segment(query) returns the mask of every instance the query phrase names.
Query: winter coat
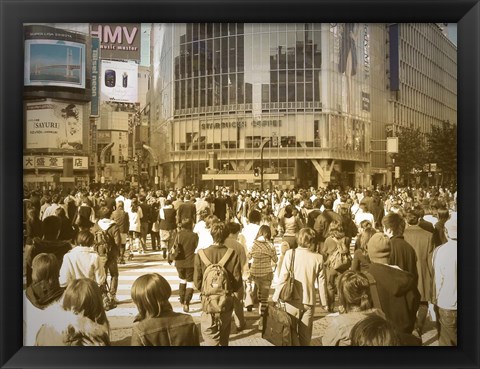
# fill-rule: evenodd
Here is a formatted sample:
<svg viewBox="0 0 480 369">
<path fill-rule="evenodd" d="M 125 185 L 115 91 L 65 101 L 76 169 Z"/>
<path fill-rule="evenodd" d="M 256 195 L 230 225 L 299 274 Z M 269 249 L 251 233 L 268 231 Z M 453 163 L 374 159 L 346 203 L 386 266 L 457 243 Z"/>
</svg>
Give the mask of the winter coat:
<svg viewBox="0 0 480 369">
<path fill-rule="evenodd" d="M 97 323 L 81 315 L 77 315 L 70 311 L 61 310 L 52 321 L 48 322 L 41 327 L 36 337 L 36 346 L 110 346 L 110 335 L 108 323 L 102 324 Z"/>
<path fill-rule="evenodd" d="M 404 234 L 405 241 L 412 245 L 417 257 L 416 265 L 418 274 L 418 289 L 421 295 L 421 301 L 432 301 L 432 289 L 433 277 L 432 256 L 434 248 L 433 233 L 426 231 L 419 226 L 415 225 L 411 225 L 406 228 Z"/>
<path fill-rule="evenodd" d="M 179 239 L 178 240 L 180 251 L 179 255 L 175 261 L 175 266 L 178 268 L 194 268 L 194 261 L 195 251 L 197 247 L 199 239 L 197 234 L 189 230 L 182 229 L 178 235 Z"/>
<path fill-rule="evenodd" d="M 31 285 L 25 290 L 24 297 L 23 323 L 24 325 L 24 346 L 31 346 L 35 345 L 36 335 L 41 327 L 48 319 L 52 319 L 62 310 L 61 306 L 61 302 L 64 290 L 58 286 L 54 287 L 43 281 Z"/>
<path fill-rule="evenodd" d="M 390 238 L 391 246 L 391 250 L 389 264 L 398 266 L 401 269 L 412 274 L 416 280 L 418 279 L 417 262 L 417 257 L 415 251 L 412 246 L 407 242 L 405 240 L 403 236 L 394 236 Z"/>
<path fill-rule="evenodd" d="M 171 206 L 165 206 L 165 207 L 159 210 L 159 220 L 160 218 L 159 229 L 162 230 L 173 230 L 175 229 L 177 225 L 176 220 L 176 210 Z M 163 213 L 163 218 L 162 215 L 162 211 Z"/>
<path fill-rule="evenodd" d="M 368 269 L 369 273 L 374 277 L 382 310 L 385 314 L 386 318 L 400 331 L 406 333 L 412 333 L 415 324 L 417 311 L 419 306 L 420 296 L 415 278 L 412 274 L 389 265 L 375 263 L 371 263 Z"/>
<path fill-rule="evenodd" d="M 171 311 L 166 311 L 161 313 L 160 317 L 152 318 L 147 318 L 133 324 L 132 331 L 131 346 L 200 346 L 199 333 L 193 318 L 187 314 L 178 313 Z"/>
</svg>

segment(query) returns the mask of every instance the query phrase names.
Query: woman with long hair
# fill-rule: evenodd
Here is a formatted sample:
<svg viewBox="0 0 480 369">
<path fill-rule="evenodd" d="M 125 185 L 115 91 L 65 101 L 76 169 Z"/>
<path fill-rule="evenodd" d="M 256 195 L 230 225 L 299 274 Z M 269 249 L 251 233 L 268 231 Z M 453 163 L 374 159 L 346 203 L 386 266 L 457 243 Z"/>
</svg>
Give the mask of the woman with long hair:
<svg viewBox="0 0 480 369">
<path fill-rule="evenodd" d="M 339 221 L 333 220 L 329 226 L 328 235 L 321 251 L 326 261 L 326 274 L 328 298 L 328 310 L 332 312 L 334 308 L 335 299 L 336 283 L 337 278 L 343 270 L 334 269 L 330 264 L 330 260 L 337 249 L 339 249 L 341 254 L 349 255 L 349 250 L 345 243 L 345 234 L 342 223 Z M 349 268 L 351 266 L 346 266 L 345 270 Z"/>
<path fill-rule="evenodd" d="M 131 295 L 133 301 L 137 307 L 139 313 L 136 318 L 132 330 L 132 335 L 131 346 L 199 346 L 199 333 L 193 319 L 190 315 L 174 312 L 169 301 L 171 294 L 171 287 L 164 277 L 156 273 L 152 273 L 143 275 L 136 279 L 132 286 Z"/>
<path fill-rule="evenodd" d="M 141 220 L 143 216 L 143 212 L 136 197 L 131 199 L 130 211 L 128 211 L 129 221 L 129 234 L 133 248 L 134 251 L 137 251 L 141 254 L 146 250 L 146 246 L 140 236 L 141 228 Z M 131 253 L 129 259 L 133 258 Z"/>
<path fill-rule="evenodd" d="M 371 223 L 367 221 L 363 221 L 362 231 L 358 238 L 359 242 L 359 246 L 354 252 L 351 269 L 358 272 L 367 270 L 370 263 L 370 260 L 368 254 L 368 248 L 367 244 L 370 239 L 377 231 L 373 228 Z"/>
<path fill-rule="evenodd" d="M 315 231 L 309 228 L 302 228 L 298 235 L 298 247 L 295 249 L 291 249 L 286 252 L 284 263 L 280 272 L 278 284 L 272 297 L 273 302 L 280 300 L 280 293 L 287 282 L 288 277 L 290 270 L 293 270 L 294 280 L 294 284 L 296 292 L 289 301 L 285 301 L 285 307 L 292 320 L 292 326 L 298 333 L 299 344 L 303 346 L 307 346 L 311 343 L 314 316 L 316 303 L 316 286 L 318 286 L 319 294 L 322 306 L 326 307 L 324 268 L 324 259 L 322 255 L 315 252 L 316 246 L 316 235 Z"/>
<path fill-rule="evenodd" d="M 267 304 L 271 285 L 273 278 L 273 272 L 272 267 L 278 260 L 275 247 L 271 242 L 271 228 L 267 225 L 261 225 L 250 252 L 248 253 L 247 258 L 252 260 L 250 268 L 250 275 L 253 279 L 257 287 L 258 300 L 260 301 L 259 308 L 260 317 L 259 324 L 259 330 L 262 326 L 262 319 L 267 308 Z"/>
<path fill-rule="evenodd" d="M 370 293 L 370 286 L 368 278 L 364 274 L 352 271 L 347 271 L 339 277 L 338 284 L 338 294 L 340 314 L 331 318 L 322 338 L 322 346 L 346 346 L 350 345 L 350 332 L 356 323 L 363 319 L 370 314 L 374 313 L 384 317 L 383 312 L 372 308 L 373 305 Z"/>
<path fill-rule="evenodd" d="M 297 245 L 296 237 L 299 231 L 303 228 L 303 224 L 298 215 L 298 211 L 293 207 L 295 206 L 288 204 L 284 209 L 284 214 L 280 221 L 280 226 L 282 229 L 283 237 L 282 235 L 281 250 L 281 254 L 278 265 L 279 272 L 282 266 L 286 251 L 289 249 L 295 249 Z"/>
<path fill-rule="evenodd" d="M 63 312 L 52 318 L 51 322 L 44 324 L 37 334 L 36 345 L 41 346 L 110 346 L 110 328 L 104 308 L 101 292 L 99 287 L 95 281 L 87 278 L 74 280 L 70 283 L 65 291 L 63 299 Z"/>
</svg>

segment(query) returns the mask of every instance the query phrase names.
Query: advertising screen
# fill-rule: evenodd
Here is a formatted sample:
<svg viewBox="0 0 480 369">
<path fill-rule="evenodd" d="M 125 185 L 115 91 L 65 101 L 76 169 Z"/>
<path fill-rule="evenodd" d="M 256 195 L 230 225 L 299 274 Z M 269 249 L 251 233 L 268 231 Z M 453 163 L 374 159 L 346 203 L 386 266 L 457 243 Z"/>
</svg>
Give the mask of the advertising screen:
<svg viewBox="0 0 480 369">
<path fill-rule="evenodd" d="M 101 100 L 104 102 L 112 101 L 113 102 L 124 102 L 133 103 L 138 102 L 138 65 L 134 62 L 122 62 L 106 60 L 102 60 L 102 69 L 100 78 L 101 82 Z"/>
<path fill-rule="evenodd" d="M 82 106 L 74 103 L 62 103 L 49 100 L 42 102 L 26 103 L 26 149 L 55 149 L 78 150 L 83 149 L 83 126 Z"/>
<path fill-rule="evenodd" d="M 25 44 L 24 81 L 24 86 L 56 86 L 86 89 L 86 35 L 77 32 L 73 32 L 48 26 L 40 25 L 30 25 L 24 27 Z"/>
</svg>

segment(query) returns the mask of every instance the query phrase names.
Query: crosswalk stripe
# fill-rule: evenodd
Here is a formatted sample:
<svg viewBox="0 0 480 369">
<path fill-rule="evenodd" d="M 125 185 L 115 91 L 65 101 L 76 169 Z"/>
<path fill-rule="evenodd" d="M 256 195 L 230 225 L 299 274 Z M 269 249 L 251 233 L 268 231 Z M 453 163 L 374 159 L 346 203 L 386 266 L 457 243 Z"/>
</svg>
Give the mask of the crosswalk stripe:
<svg viewBox="0 0 480 369">
<path fill-rule="evenodd" d="M 119 279 L 119 281 L 134 281 L 139 277 L 144 274 L 148 274 L 144 272 L 146 271 L 141 271 L 143 272 L 136 275 L 124 275 L 120 274 Z M 178 275 L 161 275 L 168 281 L 178 281 L 179 279 Z"/>
</svg>

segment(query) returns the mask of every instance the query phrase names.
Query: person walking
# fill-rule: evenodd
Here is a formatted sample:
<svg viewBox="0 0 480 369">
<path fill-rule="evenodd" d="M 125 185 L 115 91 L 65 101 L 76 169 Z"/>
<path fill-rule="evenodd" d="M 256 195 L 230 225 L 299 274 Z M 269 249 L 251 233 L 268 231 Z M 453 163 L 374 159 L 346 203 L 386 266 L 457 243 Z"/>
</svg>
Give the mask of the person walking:
<svg viewBox="0 0 480 369">
<path fill-rule="evenodd" d="M 263 325 L 262 324 L 267 306 L 270 290 L 272 284 L 273 276 L 272 266 L 275 266 L 278 260 L 275 248 L 271 242 L 271 231 L 270 227 L 266 225 L 262 225 L 259 230 L 256 238 L 253 244 L 252 248 L 247 257 L 252 260 L 250 268 L 250 273 L 257 288 L 259 304 L 259 313 L 260 317 L 259 324 L 259 330 L 262 330 Z"/>
<path fill-rule="evenodd" d="M 180 280 L 179 289 L 179 294 L 180 302 L 183 306 L 183 312 L 189 312 L 190 306 L 190 302 L 193 296 L 193 289 L 194 285 L 193 280 L 195 251 L 197 247 L 199 238 L 197 234 L 192 231 L 193 225 L 193 221 L 185 217 L 180 225 L 180 229 L 175 237 L 178 237 L 178 246 L 179 252 L 177 257 L 175 260 L 175 265 Z"/>
<path fill-rule="evenodd" d="M 438 319 L 437 327 L 439 343 L 439 346 L 457 346 L 457 247 L 457 213 L 452 213 L 450 218 L 445 223 L 448 241 L 434 250 L 432 259 L 434 274 L 434 299 L 435 309 Z"/>
<path fill-rule="evenodd" d="M 302 228 L 298 235 L 298 248 L 287 250 L 280 274 L 279 282 L 272 297 L 273 302 L 279 301 L 280 292 L 286 283 L 289 272 L 292 267 L 296 286 L 300 292 L 295 295 L 291 301 L 285 301 L 286 310 L 293 320 L 293 326 L 298 334 L 299 344 L 303 346 L 309 346 L 312 339 L 313 321 L 316 303 L 316 284 L 318 288 L 321 304 L 325 310 L 327 306 L 324 265 L 324 257 L 316 252 L 316 232 L 309 228 Z"/>
<path fill-rule="evenodd" d="M 195 257 L 194 282 L 197 289 L 202 291 L 203 297 L 202 301 L 201 332 L 204 340 L 207 346 L 228 346 L 233 308 L 233 301 L 232 294 L 240 289 L 242 285 L 242 273 L 240 261 L 238 255 L 232 250 L 227 248 L 224 243 L 227 236 L 226 225 L 220 221 L 212 225 L 211 232 L 214 244 L 206 249 L 199 250 L 198 254 Z M 225 298 L 222 303 L 218 300 L 218 304 L 222 304 L 220 312 L 215 309 L 215 304 L 210 306 L 211 298 L 205 295 L 206 290 L 211 291 L 212 286 L 208 285 L 204 285 L 204 280 L 210 280 L 209 276 L 212 270 L 209 265 L 216 265 L 221 262 L 225 271 L 226 285 L 222 294 Z M 204 275 L 208 267 L 209 269 L 209 275 Z"/>
</svg>

